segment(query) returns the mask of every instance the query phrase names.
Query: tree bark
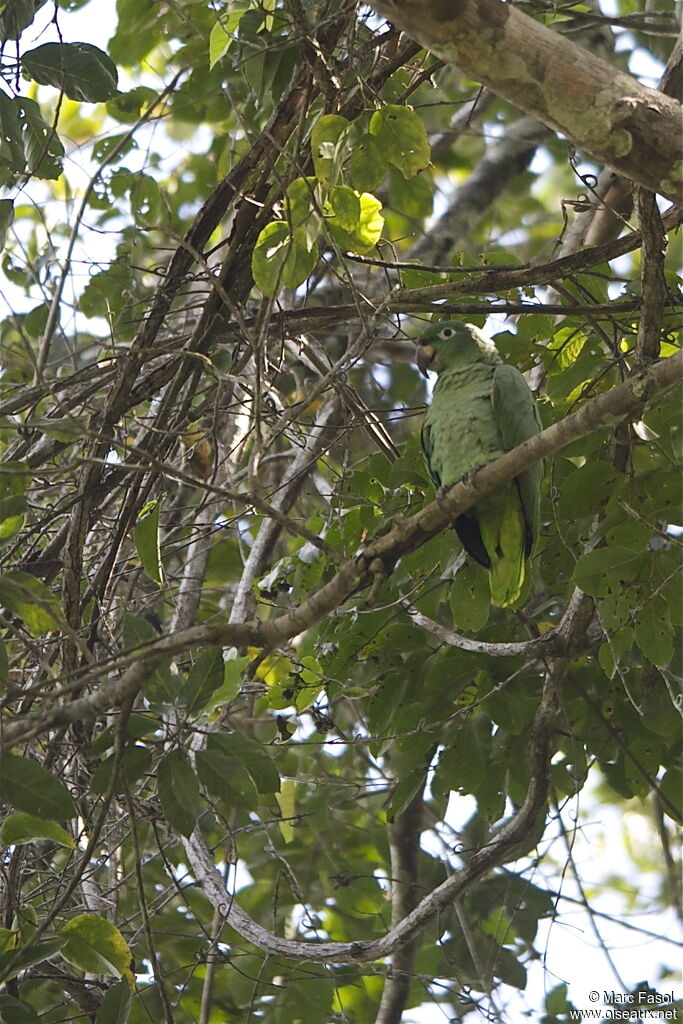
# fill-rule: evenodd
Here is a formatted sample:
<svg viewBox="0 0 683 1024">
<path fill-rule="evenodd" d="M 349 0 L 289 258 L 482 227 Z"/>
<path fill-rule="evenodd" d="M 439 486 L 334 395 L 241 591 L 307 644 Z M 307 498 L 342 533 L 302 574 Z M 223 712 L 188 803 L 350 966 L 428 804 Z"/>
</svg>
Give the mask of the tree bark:
<svg viewBox="0 0 683 1024">
<path fill-rule="evenodd" d="M 680 155 L 681 105 L 674 99 L 638 83 L 635 79 L 501 0 L 370 0 L 374 9 L 440 58 L 458 66 L 465 74 L 568 138 L 587 153 L 625 177 L 680 204 L 683 198 L 683 162 Z"/>
</svg>

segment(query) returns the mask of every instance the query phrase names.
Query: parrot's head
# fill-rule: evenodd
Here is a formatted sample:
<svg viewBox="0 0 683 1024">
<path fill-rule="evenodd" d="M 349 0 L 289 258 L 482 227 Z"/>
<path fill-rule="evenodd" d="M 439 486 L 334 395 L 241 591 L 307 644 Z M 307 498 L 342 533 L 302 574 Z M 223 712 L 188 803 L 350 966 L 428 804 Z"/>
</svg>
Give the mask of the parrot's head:
<svg viewBox="0 0 683 1024">
<path fill-rule="evenodd" d="M 429 370 L 438 373 L 466 362 L 473 361 L 499 362 L 499 358 L 495 345 L 485 337 L 476 326 L 458 321 L 442 321 L 429 326 L 418 342 L 417 367 L 426 376 Z"/>
</svg>

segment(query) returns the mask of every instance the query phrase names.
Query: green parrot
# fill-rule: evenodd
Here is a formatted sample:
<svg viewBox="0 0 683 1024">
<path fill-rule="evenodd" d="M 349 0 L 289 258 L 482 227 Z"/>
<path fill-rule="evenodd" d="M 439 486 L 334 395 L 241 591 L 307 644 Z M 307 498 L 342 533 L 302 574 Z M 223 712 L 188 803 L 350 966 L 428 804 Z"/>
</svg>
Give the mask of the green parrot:
<svg viewBox="0 0 683 1024">
<path fill-rule="evenodd" d="M 470 469 L 490 463 L 540 430 L 541 424 L 533 396 L 522 374 L 514 367 L 503 363 L 494 345 L 473 325 L 455 321 L 432 324 L 419 339 L 417 366 L 425 376 L 430 369 L 438 374 L 431 403 L 426 414 L 421 433 L 422 450 L 429 474 L 437 489 L 457 483 Z M 543 478 L 543 463 L 537 463 L 501 489 L 483 499 L 455 520 L 454 527 L 465 549 L 475 560 L 488 569 L 491 600 L 498 607 L 510 606 L 519 598 L 525 578 L 525 561 L 531 553 L 540 528 L 540 490 Z"/>
</svg>

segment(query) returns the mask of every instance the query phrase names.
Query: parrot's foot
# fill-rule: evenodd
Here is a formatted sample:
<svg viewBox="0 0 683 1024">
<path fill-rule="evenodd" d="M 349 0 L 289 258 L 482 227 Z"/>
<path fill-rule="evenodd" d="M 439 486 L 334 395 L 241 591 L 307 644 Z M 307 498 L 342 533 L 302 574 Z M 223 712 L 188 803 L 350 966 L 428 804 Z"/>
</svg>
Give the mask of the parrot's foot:
<svg viewBox="0 0 683 1024">
<path fill-rule="evenodd" d="M 450 489 L 452 485 L 440 485 L 436 491 L 436 503 L 441 506 L 446 498 Z"/>
<path fill-rule="evenodd" d="M 479 471 L 484 468 L 484 464 L 480 464 L 472 467 L 462 476 L 459 482 L 471 487 L 476 488 L 476 477 Z"/>
</svg>

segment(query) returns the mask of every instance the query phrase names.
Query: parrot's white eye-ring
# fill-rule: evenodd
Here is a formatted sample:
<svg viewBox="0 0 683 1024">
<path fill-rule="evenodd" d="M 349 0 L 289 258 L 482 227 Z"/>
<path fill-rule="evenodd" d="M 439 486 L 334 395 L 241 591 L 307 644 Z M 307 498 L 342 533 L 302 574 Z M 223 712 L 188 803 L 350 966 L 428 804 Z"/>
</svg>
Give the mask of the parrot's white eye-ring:
<svg viewBox="0 0 683 1024">
<path fill-rule="evenodd" d="M 450 328 L 445 328 L 440 332 L 440 336 L 443 338 L 447 338 L 451 337 L 454 333 L 454 331 Z"/>
</svg>

